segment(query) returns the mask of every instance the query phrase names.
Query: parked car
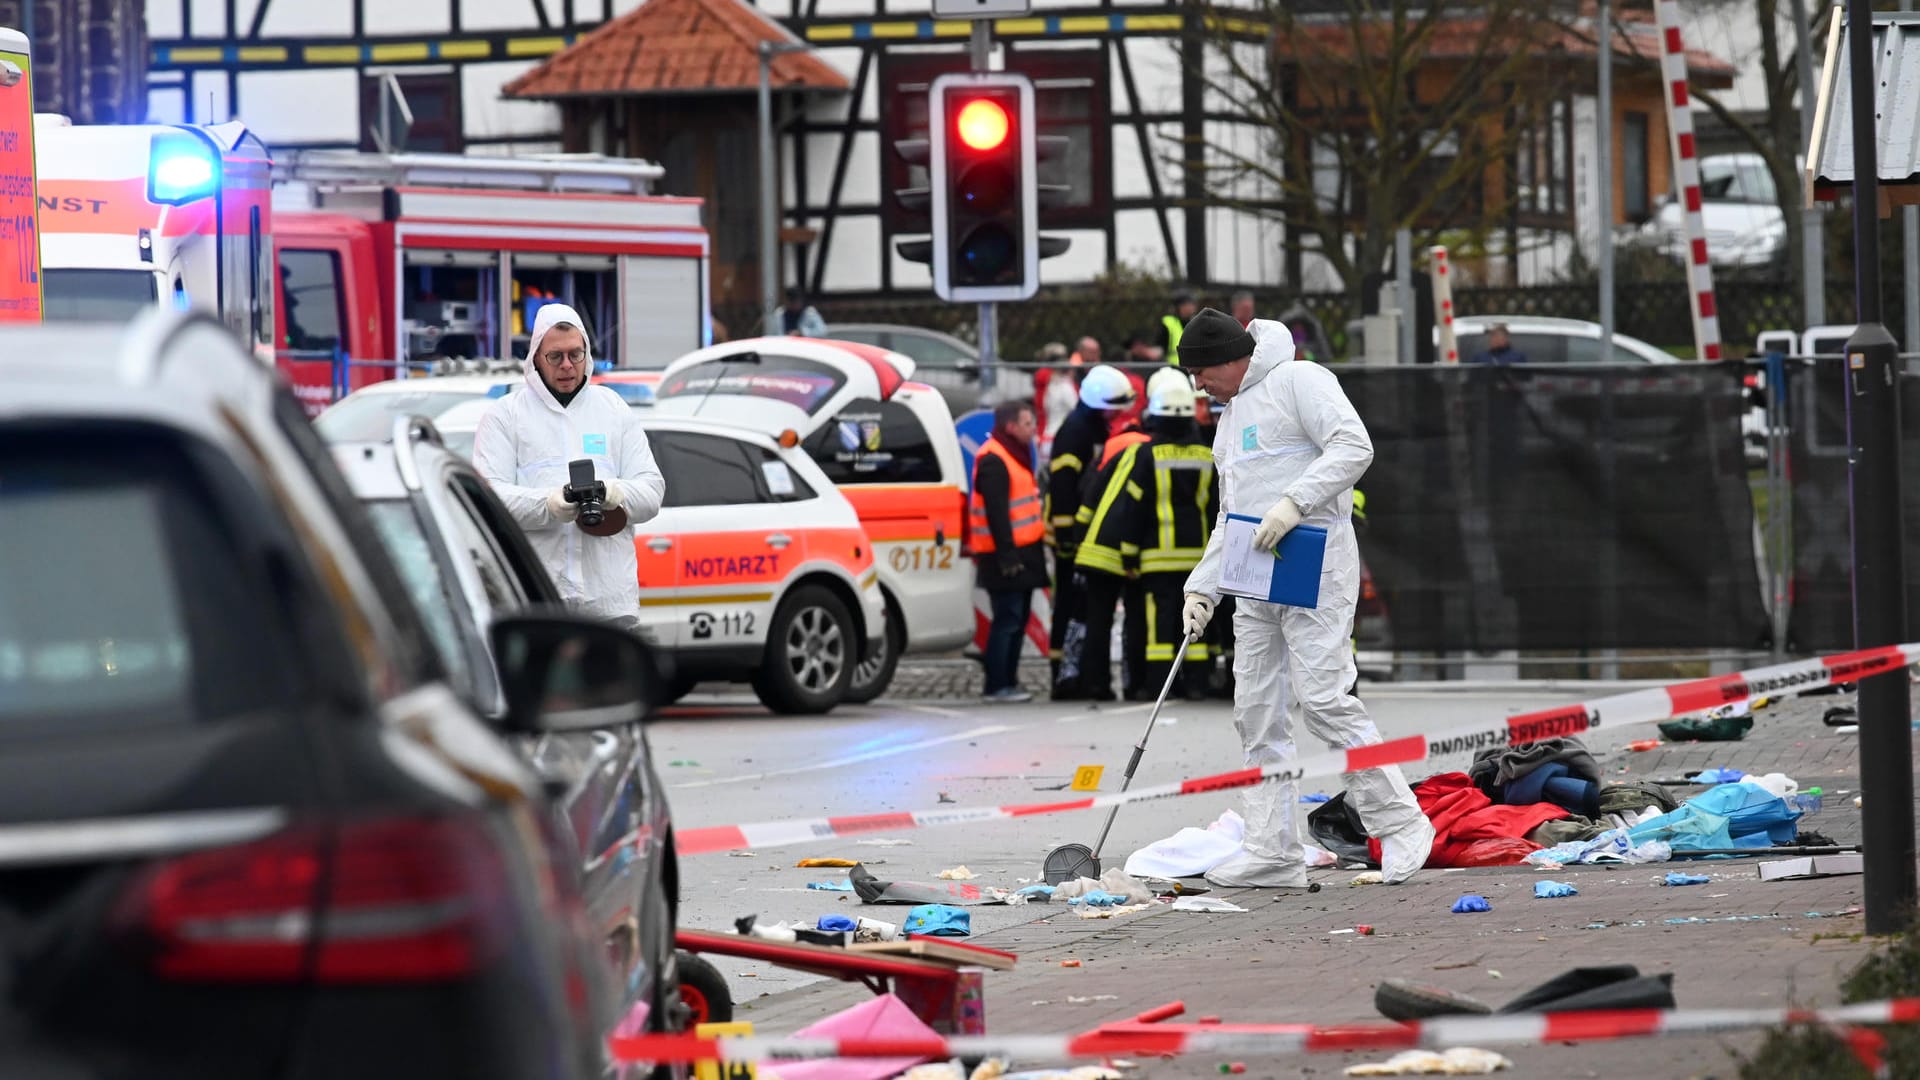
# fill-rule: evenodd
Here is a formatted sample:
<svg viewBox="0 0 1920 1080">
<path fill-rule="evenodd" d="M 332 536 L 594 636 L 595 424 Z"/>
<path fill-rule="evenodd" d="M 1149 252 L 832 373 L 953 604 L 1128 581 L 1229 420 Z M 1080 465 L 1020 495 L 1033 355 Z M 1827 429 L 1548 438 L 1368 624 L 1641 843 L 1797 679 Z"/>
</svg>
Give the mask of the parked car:
<svg viewBox="0 0 1920 1080">
<path fill-rule="evenodd" d="M 1032 398 L 1034 391 L 1033 370 L 1006 366 L 996 367 L 994 390 L 989 395 L 980 384 L 979 348 L 951 335 L 926 328 L 905 325 L 847 323 L 830 326 L 828 339 L 871 345 L 905 355 L 914 361 L 916 379 L 938 391 L 956 416 L 999 401 Z M 1002 358 L 1020 361 L 1031 357 Z"/>
<path fill-rule="evenodd" d="M 323 410 L 312 422 L 324 438 L 331 442 L 368 442 L 389 439 L 396 417 L 412 415 L 447 424 L 447 429 L 470 433 L 477 426 L 478 418 L 491 401 L 522 388 L 525 377 L 519 361 L 499 364 L 484 373 L 429 375 L 375 382 L 356 390 Z M 461 454 L 470 457 L 470 441 Z"/>
<path fill-rule="evenodd" d="M 1715 268 L 1752 269 L 1774 267 L 1785 259 L 1789 246 L 1786 222 L 1777 200 L 1777 189 L 1762 157 L 1751 152 L 1710 155 L 1700 160 L 1702 211 L 1709 261 Z M 1629 235 L 1629 241 L 1646 244 L 1677 262 L 1689 262 L 1684 208 L 1669 195 L 1662 199 L 1651 219 Z"/>
<path fill-rule="evenodd" d="M 964 490 L 968 480 L 952 415 L 943 397 L 917 378 L 920 372 L 912 359 L 879 347 L 835 340 L 770 337 L 731 343 L 693 352 L 671 363 L 656 387 L 651 415 L 723 420 L 777 437 L 791 431 L 801 451 L 851 503 L 873 547 L 886 614 L 886 637 L 855 673 L 848 699 L 862 703 L 885 692 L 901 653 L 947 651 L 965 644 L 973 636 L 973 569 L 963 550 Z"/>
<path fill-rule="evenodd" d="M 0 548 L 16 560 L 0 581 L 0 972 L 16 988 L 0 1038 L 0 1076 L 597 1078 L 606 1066 L 603 1038 L 614 1015 L 600 950 L 537 776 L 500 736 L 562 736 L 615 716 L 639 719 L 651 691 L 645 647 L 633 635 L 568 615 L 510 616 L 490 628 L 504 712 L 491 724 L 456 693 L 417 609 L 375 531 L 292 393 L 212 319 L 156 309 L 127 327 L 12 327 L 0 335 Z"/>
<path fill-rule="evenodd" d="M 563 606 L 557 589 L 521 530 L 466 459 L 444 444 L 430 420 L 400 415 L 386 440 L 334 443 L 333 457 L 363 505 L 418 609 L 455 689 L 492 723 L 504 721 L 508 707 L 487 628 L 502 617 Z M 605 941 L 622 998 L 619 1013 L 654 1030 L 678 1030 L 680 980 L 698 983 L 692 998 L 725 1001 L 725 981 L 704 961 L 688 957 L 688 970 L 676 969 L 674 941 L 678 878 L 669 811 L 641 724 L 514 739 L 515 748 L 548 785 L 560 833 L 568 841 L 580 876 L 590 924 Z"/>
</svg>

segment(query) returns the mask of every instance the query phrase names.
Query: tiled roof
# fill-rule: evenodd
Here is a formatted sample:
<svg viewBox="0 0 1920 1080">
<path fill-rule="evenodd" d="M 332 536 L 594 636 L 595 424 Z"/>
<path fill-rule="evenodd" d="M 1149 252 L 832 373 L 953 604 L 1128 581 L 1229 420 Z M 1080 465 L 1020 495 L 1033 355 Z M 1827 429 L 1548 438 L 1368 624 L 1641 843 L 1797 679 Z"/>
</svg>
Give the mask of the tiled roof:
<svg viewBox="0 0 1920 1080">
<path fill-rule="evenodd" d="M 799 43 L 797 38 L 742 0 L 647 0 L 641 6 L 599 28 L 503 88 L 504 96 L 518 98 L 731 92 L 750 92 L 758 88 L 758 44 L 764 40 L 782 44 Z M 839 91 L 849 88 L 846 78 L 809 51 L 778 54 L 770 62 L 770 81 L 775 88 Z"/>
</svg>

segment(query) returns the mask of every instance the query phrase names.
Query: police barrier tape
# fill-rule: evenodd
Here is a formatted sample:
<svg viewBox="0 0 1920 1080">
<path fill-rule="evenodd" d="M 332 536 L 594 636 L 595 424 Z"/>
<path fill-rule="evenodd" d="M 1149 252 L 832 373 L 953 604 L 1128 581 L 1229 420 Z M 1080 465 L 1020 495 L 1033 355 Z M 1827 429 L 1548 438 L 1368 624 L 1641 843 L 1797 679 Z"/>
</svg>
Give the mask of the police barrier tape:
<svg viewBox="0 0 1920 1080">
<path fill-rule="evenodd" d="M 833 1058 L 1003 1058 L 1023 1063 L 1129 1056 L 1204 1054 L 1233 1057 L 1274 1056 L 1321 1052 L 1537 1044 L 1722 1033 L 1796 1024 L 1847 1025 L 1905 1024 L 1920 1021 L 1920 998 L 1905 998 L 1825 1009 L 1615 1010 L 1439 1018 L 1405 1023 L 1380 1021 L 1337 1025 L 1112 1023 L 1077 1035 L 919 1037 L 886 1039 L 854 1038 L 701 1037 L 689 1033 L 610 1038 L 609 1049 L 619 1061 L 682 1062 L 711 1060 L 775 1062 Z"/>
<path fill-rule="evenodd" d="M 1512 716 L 1501 722 L 1458 727 L 1299 759 L 1292 763 L 1244 769 L 1116 793 L 1050 803 L 945 808 L 694 828 L 676 833 L 677 852 L 686 855 L 777 846 L 827 839 L 906 830 L 965 825 L 997 820 L 1117 806 L 1241 788 L 1271 781 L 1329 777 L 1359 770 L 1502 746 L 1514 746 L 1596 730 L 1657 722 L 1757 697 L 1795 693 L 1899 670 L 1920 660 L 1920 644 L 1902 644 L 1771 666 L 1648 689 Z"/>
</svg>

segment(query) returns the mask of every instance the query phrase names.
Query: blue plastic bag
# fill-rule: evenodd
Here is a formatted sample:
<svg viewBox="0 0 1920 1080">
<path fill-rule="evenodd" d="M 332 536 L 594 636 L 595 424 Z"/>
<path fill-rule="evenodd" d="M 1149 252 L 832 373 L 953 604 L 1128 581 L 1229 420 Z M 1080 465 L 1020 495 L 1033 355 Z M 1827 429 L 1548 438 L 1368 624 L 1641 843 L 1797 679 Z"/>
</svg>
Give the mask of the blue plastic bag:
<svg viewBox="0 0 1920 1080">
<path fill-rule="evenodd" d="M 1578 889 L 1568 883 L 1545 880 L 1539 880 L 1534 883 L 1534 898 L 1554 898 L 1578 895 Z"/>
<path fill-rule="evenodd" d="M 948 905 L 928 904 L 911 908 L 904 924 L 905 933 L 933 936 L 970 936 L 970 914 L 964 909 Z"/>
<path fill-rule="evenodd" d="M 1455 901 L 1451 908 L 1452 913 L 1469 913 L 1488 912 L 1492 910 L 1490 903 L 1484 896 L 1473 894 L 1465 894 Z"/>
<path fill-rule="evenodd" d="M 817 930 L 830 932 L 839 931 L 855 931 L 858 927 L 857 920 L 849 916 L 834 914 L 822 915 L 817 922 Z"/>
<path fill-rule="evenodd" d="M 1706 875 L 1697 875 L 1678 872 L 1670 872 L 1665 875 L 1664 886 L 1684 886 L 1704 884 L 1709 883 L 1711 879 Z"/>
</svg>

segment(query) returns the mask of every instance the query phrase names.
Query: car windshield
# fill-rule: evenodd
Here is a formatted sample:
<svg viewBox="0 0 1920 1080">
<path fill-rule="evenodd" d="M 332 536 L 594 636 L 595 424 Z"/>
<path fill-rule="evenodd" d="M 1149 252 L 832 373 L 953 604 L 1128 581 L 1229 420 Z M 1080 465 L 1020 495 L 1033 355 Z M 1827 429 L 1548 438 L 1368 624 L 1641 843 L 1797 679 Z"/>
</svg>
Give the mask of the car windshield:
<svg viewBox="0 0 1920 1080">
<path fill-rule="evenodd" d="M 456 622 L 453 591 L 413 505 L 405 500 L 368 501 L 366 508 L 382 544 L 398 568 L 407 591 L 424 620 L 436 650 L 457 686 L 471 688 L 475 683 L 465 641 Z"/>
<path fill-rule="evenodd" d="M 771 398 L 796 406 L 811 414 L 830 399 L 846 381 L 845 374 L 830 364 L 793 357 L 761 355 L 755 360 L 719 357 L 692 365 L 665 378 L 658 387 L 658 399 L 687 398 L 696 401 L 709 394 Z"/>
<path fill-rule="evenodd" d="M 485 398 L 472 392 L 453 392 L 424 390 L 354 394 L 329 407 L 313 423 L 321 435 L 330 441 L 386 441 L 391 435 L 395 416 L 407 414 L 437 418 L 456 406 Z"/>
<path fill-rule="evenodd" d="M 157 303 L 156 278 L 150 270 L 66 269 L 46 269 L 43 273 L 43 311 L 47 321 L 126 322 Z"/>
</svg>

